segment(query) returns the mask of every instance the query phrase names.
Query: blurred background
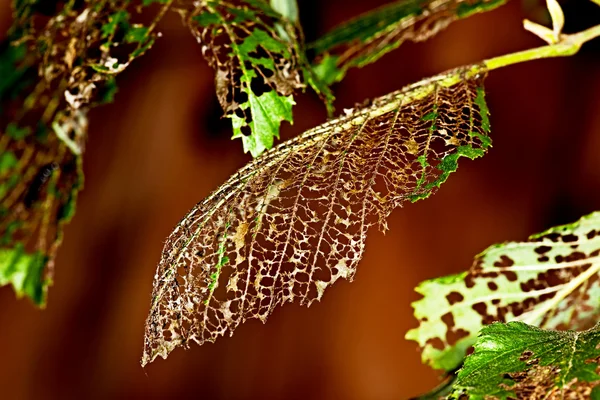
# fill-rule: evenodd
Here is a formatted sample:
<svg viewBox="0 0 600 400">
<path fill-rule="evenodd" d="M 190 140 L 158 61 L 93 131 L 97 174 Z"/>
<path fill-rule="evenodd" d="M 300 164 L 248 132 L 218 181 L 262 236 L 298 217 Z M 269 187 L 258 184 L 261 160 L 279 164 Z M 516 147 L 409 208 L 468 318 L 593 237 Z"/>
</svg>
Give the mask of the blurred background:
<svg viewBox="0 0 600 400">
<path fill-rule="evenodd" d="M 574 57 L 532 62 L 492 72 L 486 83 L 494 146 L 482 160 L 461 160 L 459 169 L 433 198 L 396 210 L 391 216 L 387 235 L 372 229 L 354 282 L 340 281 L 329 290 L 321 302 L 307 308 L 294 304 L 278 308 L 265 326 L 255 319 L 239 327 L 233 337 L 187 350 L 180 349 L 142 369 L 139 364 L 154 272 L 166 237 L 184 214 L 251 158 L 242 153 L 241 140 L 231 141 L 229 121 L 220 119 L 221 111 L 214 93 L 213 74 L 201 57 L 200 48 L 174 13 L 162 20 L 162 36 L 153 49 L 118 77 L 119 90 L 115 103 L 92 110 L 84 163 L 85 185 L 56 262 L 55 283 L 50 289 L 47 310 L 36 310 L 28 300 L 16 300 L 10 287 L 0 288 L 0 399 L 152 399 L 405 399 L 427 391 L 439 381 L 438 374 L 422 364 L 416 343 L 404 340 L 405 331 L 416 326 L 410 303 L 420 298 L 412 289 L 422 280 L 468 269 L 474 255 L 496 242 L 525 239 L 527 235 L 600 209 L 600 39 L 587 45 Z M 515 0 L 500 9 L 457 22 L 426 43 L 407 43 L 368 67 L 352 70 L 335 88 L 338 110 L 456 66 L 543 44 L 540 40 L 522 29 L 522 18 L 540 18 L 540 3 Z M 347 18 L 382 4 L 384 0 L 300 0 L 301 17 L 309 42 Z M 284 124 L 285 139 L 325 121 L 325 109 L 313 94 L 299 96 L 294 125 Z M 566 32 L 575 32 L 600 22 L 600 9 L 588 0 L 565 1 Z M 9 1 L 0 0 L 0 36 L 8 29 L 11 17 Z"/>
</svg>

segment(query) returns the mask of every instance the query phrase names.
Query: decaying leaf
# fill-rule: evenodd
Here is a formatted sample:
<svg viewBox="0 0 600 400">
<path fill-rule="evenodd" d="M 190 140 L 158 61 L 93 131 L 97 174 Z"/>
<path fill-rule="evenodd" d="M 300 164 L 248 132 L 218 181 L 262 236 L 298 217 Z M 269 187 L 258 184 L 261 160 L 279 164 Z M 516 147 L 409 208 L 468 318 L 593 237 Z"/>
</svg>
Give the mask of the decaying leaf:
<svg viewBox="0 0 600 400">
<path fill-rule="evenodd" d="M 182 11 L 187 25 L 202 46 L 202 53 L 215 72 L 215 83 L 217 96 L 226 116 L 232 120 L 234 133 L 233 138 L 242 138 L 245 152 L 249 152 L 255 157 L 273 146 L 274 138 L 279 138 L 279 129 L 281 121 L 293 122 L 292 108 L 294 104 L 293 93 L 296 89 L 303 88 L 301 68 L 302 57 L 297 44 L 299 33 L 296 26 L 271 9 L 268 3 L 262 0 L 234 0 L 228 1 L 202 0 L 195 3 L 192 11 Z"/>
<path fill-rule="evenodd" d="M 584 217 L 572 224 L 555 227 L 547 231 L 532 236 L 526 242 L 512 242 L 491 246 L 476 257 L 470 271 L 463 273 L 422 282 L 416 290 L 425 297 L 414 303 L 415 316 L 420 322 L 419 327 L 408 332 L 406 337 L 418 342 L 423 349 L 422 360 L 435 368 L 451 370 L 460 365 L 469 347 L 473 344 L 480 329 L 494 321 L 520 321 L 547 329 L 587 329 L 596 322 L 600 308 L 600 211 Z"/>
<path fill-rule="evenodd" d="M 497 323 L 484 327 L 474 346 L 475 352 L 466 358 L 463 368 L 459 371 L 451 398 L 458 399 L 467 398 L 472 400 L 497 399 L 560 400 L 566 399 L 583 400 L 598 398 L 600 381 L 600 324 L 584 332 L 544 330 L 518 322 L 510 322 L 506 324 Z"/>
<path fill-rule="evenodd" d="M 321 298 L 325 289 L 340 278 L 352 280 L 357 265 L 363 254 L 367 230 L 373 223 L 385 230 L 388 213 L 406 201 L 416 201 L 432 194 L 457 167 L 458 157 L 481 157 L 490 145 L 488 112 L 482 85 L 484 72 L 482 66 L 470 66 L 431 78 L 377 99 L 368 108 L 348 110 L 346 115 L 315 128 L 267 152 L 240 170 L 206 199 L 194 207 L 181 221 L 167 240 L 155 277 L 151 307 L 146 325 L 143 365 L 159 356 L 166 357 L 176 346 L 215 341 L 218 336 L 232 333 L 239 324 L 250 318 L 257 318 L 264 322 L 277 305 L 295 301 L 308 305 Z"/>
<path fill-rule="evenodd" d="M 388 52 L 395 49 L 407 40 L 416 42 L 427 40 L 456 20 L 481 12 L 491 10 L 505 3 L 505 0 L 401 0 L 371 11 L 339 26 L 308 46 L 317 54 L 314 68 L 319 78 L 328 84 L 340 81 L 348 69 L 354 67 L 362 67 L 375 61 Z"/>
<path fill-rule="evenodd" d="M 62 238 L 62 226 L 73 216 L 77 194 L 83 183 L 81 165 L 87 131 L 86 113 L 90 107 L 111 100 L 116 89 L 114 77 L 151 46 L 155 36 L 151 30 L 170 4 L 155 5 L 156 20 L 148 26 L 131 22 L 148 2 L 104 1 L 91 1 L 53 3 L 34 1 L 16 2 L 15 19 L 8 41 L 0 46 L 0 178 L 0 285 L 12 284 L 18 295 L 28 295 L 36 305 L 44 305 L 48 286 L 52 279 L 54 257 Z"/>
</svg>

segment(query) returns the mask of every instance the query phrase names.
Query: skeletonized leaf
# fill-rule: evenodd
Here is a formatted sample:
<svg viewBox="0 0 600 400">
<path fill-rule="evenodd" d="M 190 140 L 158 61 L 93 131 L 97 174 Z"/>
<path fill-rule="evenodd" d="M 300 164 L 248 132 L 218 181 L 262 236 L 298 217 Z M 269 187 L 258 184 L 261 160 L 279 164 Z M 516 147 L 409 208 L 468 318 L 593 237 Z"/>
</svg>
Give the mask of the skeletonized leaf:
<svg viewBox="0 0 600 400">
<path fill-rule="evenodd" d="M 239 324 L 250 318 L 257 318 L 264 322 L 277 305 L 295 301 L 308 305 L 321 298 L 325 289 L 340 278 L 352 280 L 357 265 L 363 254 L 367 230 L 373 223 L 385 230 L 388 213 L 406 201 L 416 201 L 432 194 L 457 167 L 459 157 L 475 158 L 483 155 L 490 144 L 488 110 L 484 100 L 482 66 L 471 66 L 434 77 L 377 99 L 367 108 L 351 110 L 344 116 L 317 127 L 267 152 L 242 169 L 186 215 L 167 240 L 155 277 L 151 307 L 147 321 L 142 365 L 160 356 L 165 357 L 177 346 L 214 341 L 219 336 L 232 333 Z"/>
<path fill-rule="evenodd" d="M 87 111 L 91 107 L 111 100 L 116 90 L 114 76 L 126 68 L 132 60 L 145 52 L 154 42 L 152 26 L 131 23 L 139 4 L 132 4 L 127 9 L 127 2 L 98 2 L 89 0 L 84 2 L 68 2 L 57 10 L 50 10 L 39 2 L 16 2 L 15 19 L 8 41 L 0 45 L 0 173 L 0 285 L 12 284 L 18 295 L 26 295 L 37 305 L 44 306 L 48 287 L 52 280 L 54 257 L 62 239 L 62 227 L 74 214 L 77 194 L 83 183 L 81 165 L 87 131 Z M 167 8 L 168 4 L 155 7 L 159 19 Z"/>
<path fill-rule="evenodd" d="M 481 327 L 494 321 L 520 321 L 548 329 L 588 329 L 597 319 L 600 307 L 600 211 L 584 217 L 572 224 L 555 227 L 549 230 L 532 236 L 526 242 L 512 242 L 491 246 L 476 257 L 470 272 L 429 280 L 421 283 L 416 290 L 425 297 L 414 303 L 415 316 L 420 322 L 419 327 L 408 332 L 405 338 L 417 341 L 422 348 L 422 360 L 435 368 L 451 370 L 459 366 L 468 349 L 474 342 Z"/>
<path fill-rule="evenodd" d="M 340 81 L 348 69 L 354 67 L 362 67 L 375 61 L 385 54 L 395 49 L 408 39 L 417 42 L 427 40 L 454 21 L 481 12 L 491 10 L 505 3 L 505 0 L 402 0 L 378 8 L 341 25 L 309 45 L 317 55 L 314 67 L 319 78 L 328 84 Z"/>
<path fill-rule="evenodd" d="M 194 9 L 190 12 L 182 12 L 190 29 L 202 46 L 202 53 L 216 73 L 215 82 L 217 96 L 226 116 L 232 120 L 234 133 L 233 138 L 242 138 L 245 153 L 249 152 L 255 157 L 273 146 L 274 138 L 279 138 L 279 128 L 282 121 L 293 122 L 292 107 L 295 103 L 293 97 L 294 90 L 304 87 L 300 65 L 302 60 L 296 41 L 298 36 L 295 26 L 272 9 L 267 2 L 260 0 L 234 0 L 230 1 L 202 0 L 195 3 Z"/>
<path fill-rule="evenodd" d="M 544 330 L 518 322 L 510 322 L 506 324 L 497 323 L 484 327 L 474 346 L 475 352 L 466 358 L 464 366 L 459 372 L 451 398 L 468 398 L 473 400 L 517 398 L 533 400 L 584 399 L 597 398 L 600 381 L 600 326 L 596 325 L 593 329 L 581 332 Z"/>
</svg>

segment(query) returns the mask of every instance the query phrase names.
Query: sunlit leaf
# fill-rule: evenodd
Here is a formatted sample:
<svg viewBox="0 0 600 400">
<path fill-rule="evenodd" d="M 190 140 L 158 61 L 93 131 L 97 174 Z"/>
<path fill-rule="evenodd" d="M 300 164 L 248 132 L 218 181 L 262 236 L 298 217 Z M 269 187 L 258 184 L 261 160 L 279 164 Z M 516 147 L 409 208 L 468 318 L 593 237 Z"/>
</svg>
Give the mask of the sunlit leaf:
<svg viewBox="0 0 600 400">
<path fill-rule="evenodd" d="M 132 60 L 145 52 L 154 42 L 153 26 L 134 23 L 142 9 L 137 8 L 140 4 L 114 1 L 98 2 L 90 1 L 59 4 L 31 1 L 16 2 L 15 19 L 8 41 L 0 46 L 0 178 L 0 285 L 12 284 L 18 295 L 26 295 L 37 305 L 44 306 L 48 287 L 52 281 L 54 257 L 62 239 L 62 227 L 73 216 L 78 192 L 84 183 L 81 168 L 87 133 L 87 111 L 91 107 L 111 100 L 116 90 L 114 76 L 126 68 Z M 167 4 L 153 7 L 157 21 L 168 8 Z"/>
<path fill-rule="evenodd" d="M 357 17 L 335 28 L 310 45 L 317 55 L 314 67 L 320 79 L 328 84 L 340 81 L 349 68 L 364 66 L 377 60 L 385 54 L 401 45 L 405 40 L 423 41 L 438 33 L 452 22 L 480 12 L 491 10 L 506 2 L 506 0 L 401 0 L 381 7 Z"/>
<path fill-rule="evenodd" d="M 321 298 L 325 289 L 341 278 L 351 280 L 364 251 L 367 229 L 375 224 L 386 230 L 386 218 L 392 210 L 407 201 L 415 201 L 428 197 L 455 171 L 459 157 L 475 158 L 483 155 L 490 145 L 488 111 L 483 95 L 483 66 L 470 66 L 428 79 L 373 101 L 370 107 L 346 111 L 346 115 L 315 128 L 267 152 L 234 174 L 228 181 L 190 211 L 177 226 L 167 240 L 155 277 L 152 303 L 146 326 L 145 344 L 142 365 L 160 356 L 165 357 L 177 346 L 214 341 L 218 336 L 231 334 L 239 324 L 250 318 L 256 318 L 264 322 L 277 305 L 295 301 L 308 305 Z"/>
<path fill-rule="evenodd" d="M 589 215 L 572 224 L 555 227 L 547 231 L 532 236 L 526 242 L 512 242 L 491 246 L 475 258 L 472 268 L 468 272 L 422 282 L 416 289 L 424 298 L 412 304 L 420 326 L 408 332 L 406 337 L 418 342 L 423 349 L 422 360 L 435 368 L 451 370 L 460 365 L 467 350 L 474 342 L 481 327 L 494 321 L 520 321 L 548 329 L 586 329 L 595 323 L 600 312 L 600 211 Z"/>
<path fill-rule="evenodd" d="M 501 399 L 555 400 L 570 399 L 597 399 L 599 394 L 597 389 L 600 384 L 600 325 L 584 332 L 543 330 L 518 322 L 511 322 L 506 324 L 496 323 L 483 328 L 475 346 L 475 352 L 467 357 L 454 385 L 454 392 L 451 398 L 457 399 L 462 398 L 474 400 Z"/>
</svg>

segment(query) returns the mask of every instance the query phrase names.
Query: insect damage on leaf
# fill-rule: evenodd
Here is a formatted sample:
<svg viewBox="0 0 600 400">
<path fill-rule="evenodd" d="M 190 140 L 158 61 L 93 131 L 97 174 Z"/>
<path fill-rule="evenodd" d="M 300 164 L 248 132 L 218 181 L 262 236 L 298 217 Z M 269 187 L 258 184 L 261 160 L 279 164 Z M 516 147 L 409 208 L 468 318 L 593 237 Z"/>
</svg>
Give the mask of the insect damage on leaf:
<svg viewBox="0 0 600 400">
<path fill-rule="evenodd" d="M 415 42 L 427 40 L 456 20 L 481 12 L 491 10 L 505 3 L 506 0 L 401 0 L 378 8 L 341 25 L 308 46 L 316 53 L 314 67 L 318 77 L 328 85 L 341 80 L 349 68 L 362 67 L 377 60 L 385 54 L 397 48 L 407 39 Z"/>
<path fill-rule="evenodd" d="M 419 327 L 408 332 L 406 337 L 418 342 L 423 349 L 422 360 L 435 368 L 451 370 L 459 366 L 481 327 L 494 321 L 520 321 L 548 329 L 584 329 L 593 325 L 600 309 L 600 211 L 589 215 L 572 224 L 555 227 L 547 231 L 532 236 L 526 242 L 512 242 L 491 246 L 476 257 L 469 272 L 422 282 L 416 290 L 425 297 L 413 304 L 415 317 L 419 320 Z"/>
<path fill-rule="evenodd" d="M 483 72 L 481 66 L 472 66 L 443 74 L 374 100 L 370 107 L 346 111 L 346 115 L 315 128 L 267 152 L 240 170 L 228 181 L 190 211 L 167 239 L 155 277 L 151 306 L 146 326 L 143 366 L 159 356 L 166 357 L 176 346 L 213 341 L 219 336 L 233 333 L 237 326 L 248 319 L 256 318 L 264 322 L 277 305 L 295 301 L 308 305 L 321 298 L 325 289 L 341 278 L 351 280 L 364 250 L 367 229 L 375 224 L 386 230 L 386 218 L 393 209 L 408 201 L 428 197 L 456 168 L 456 159 L 461 156 L 473 158 L 483 155 L 489 144 L 488 133 L 481 122 L 487 119 L 487 109 L 482 99 Z"/>
<path fill-rule="evenodd" d="M 217 96 L 226 116 L 232 120 L 234 133 L 233 138 L 242 138 L 245 153 L 249 152 L 255 157 L 273 146 L 274 138 L 278 138 L 281 121 L 293 122 L 292 111 L 294 90 L 303 88 L 301 69 L 301 56 L 295 42 L 299 34 L 295 26 L 269 7 L 268 3 L 261 0 L 217 1 L 203 0 L 195 3 L 195 8 L 190 12 L 182 11 L 188 26 L 202 47 L 202 53 L 215 72 L 215 83 Z"/>
<path fill-rule="evenodd" d="M 496 323 L 483 328 L 474 346 L 475 352 L 466 358 L 464 365 L 459 372 L 450 398 L 457 399 L 468 398 L 472 400 L 497 399 L 518 399 L 541 400 L 583 399 L 597 398 L 600 381 L 600 326 L 581 332 L 544 330 L 518 322 L 510 322 L 506 324 Z"/>
<path fill-rule="evenodd" d="M 50 6 L 34 1 L 16 3 L 15 20 L 7 41 L 0 45 L 0 202 L 0 285 L 12 284 L 18 295 L 26 295 L 37 305 L 44 306 L 48 286 L 52 280 L 54 259 L 62 238 L 62 227 L 73 216 L 77 194 L 83 183 L 81 166 L 87 132 L 87 112 L 89 108 L 111 99 L 116 89 L 114 75 L 126 68 L 129 63 L 152 45 L 154 38 L 151 28 L 131 22 L 141 4 L 115 1 L 98 2 L 94 1 L 71 2 Z M 153 6 L 160 18 L 167 6 Z"/>
</svg>

